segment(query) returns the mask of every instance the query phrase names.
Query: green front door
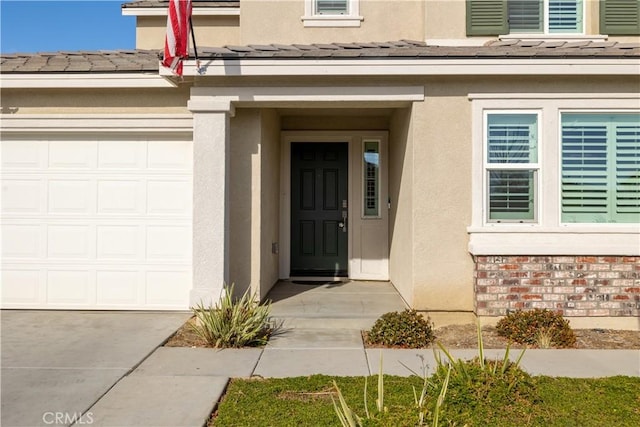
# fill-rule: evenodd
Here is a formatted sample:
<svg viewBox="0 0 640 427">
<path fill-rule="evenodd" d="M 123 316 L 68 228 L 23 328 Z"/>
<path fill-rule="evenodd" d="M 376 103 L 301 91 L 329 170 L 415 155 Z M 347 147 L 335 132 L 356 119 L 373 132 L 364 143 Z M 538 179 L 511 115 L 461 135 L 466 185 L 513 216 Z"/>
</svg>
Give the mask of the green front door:
<svg viewBox="0 0 640 427">
<path fill-rule="evenodd" d="M 291 276 L 348 276 L 348 247 L 347 219 L 348 205 L 348 143 L 291 143 Z"/>
</svg>

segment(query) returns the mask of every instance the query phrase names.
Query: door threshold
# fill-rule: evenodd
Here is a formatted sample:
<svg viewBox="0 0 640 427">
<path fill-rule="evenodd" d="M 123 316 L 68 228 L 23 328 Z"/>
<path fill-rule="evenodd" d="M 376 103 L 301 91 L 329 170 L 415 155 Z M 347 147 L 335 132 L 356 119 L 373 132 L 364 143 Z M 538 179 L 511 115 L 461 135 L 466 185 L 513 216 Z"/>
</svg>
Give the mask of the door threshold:
<svg viewBox="0 0 640 427">
<path fill-rule="evenodd" d="M 285 280 L 292 281 L 310 281 L 325 282 L 330 281 L 349 282 L 351 279 L 347 277 L 337 276 L 334 277 L 330 276 L 292 276 Z"/>
</svg>

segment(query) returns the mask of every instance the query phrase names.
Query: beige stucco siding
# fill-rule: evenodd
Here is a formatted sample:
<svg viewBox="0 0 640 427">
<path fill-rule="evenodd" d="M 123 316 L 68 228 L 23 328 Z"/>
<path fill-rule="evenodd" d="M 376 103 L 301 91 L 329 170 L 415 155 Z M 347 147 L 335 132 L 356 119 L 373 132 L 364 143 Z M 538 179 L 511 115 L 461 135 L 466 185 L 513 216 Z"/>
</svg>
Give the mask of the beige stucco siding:
<svg viewBox="0 0 640 427">
<path fill-rule="evenodd" d="M 272 109 L 266 109 L 261 111 L 261 136 L 260 149 L 261 165 L 260 199 L 261 207 L 260 230 L 261 267 L 260 272 L 260 297 L 264 298 L 271 287 L 278 280 L 279 254 L 273 252 L 272 243 L 278 243 L 279 237 L 280 207 L 279 201 L 280 191 L 280 155 L 280 124 L 279 117 L 276 111 Z"/>
<path fill-rule="evenodd" d="M 414 162 L 413 158 L 414 142 L 413 125 L 416 117 L 411 108 L 396 110 L 392 117 L 389 135 L 390 139 L 389 148 L 389 194 L 391 205 L 389 230 L 390 252 L 390 279 L 407 303 L 413 307 L 414 296 L 413 275 L 414 268 L 413 209 L 413 184 Z"/>
<path fill-rule="evenodd" d="M 401 0 L 392 0 L 378 1 L 366 0 L 360 2 L 360 13 L 364 18 L 359 27 L 347 28 L 306 28 L 301 18 L 304 14 L 304 2 L 300 0 L 290 1 L 266 0 L 262 1 L 242 1 L 240 24 L 241 32 L 241 42 L 245 44 L 288 43 L 364 42 L 409 39 L 421 41 L 424 37 L 423 25 L 424 5 L 423 1 Z"/>
<path fill-rule="evenodd" d="M 260 152 L 261 125 L 260 120 L 260 111 L 256 109 L 237 109 L 235 116 L 231 119 L 230 170 L 230 203 L 229 280 L 236 285 L 236 290 L 243 291 L 250 287 L 257 287 L 260 275 L 260 174 L 261 167 Z"/>
<path fill-rule="evenodd" d="M 426 91 L 428 95 L 424 103 L 416 103 L 414 107 L 413 140 L 413 217 L 414 221 L 412 235 L 414 252 L 413 295 L 413 306 L 429 310 L 468 311 L 473 309 L 473 290 L 471 284 L 473 273 L 473 262 L 467 250 L 468 237 L 466 229 L 471 219 L 471 134 L 470 103 L 466 98 L 445 93 L 439 94 L 429 85 Z"/>
<path fill-rule="evenodd" d="M 272 243 L 278 242 L 279 224 L 280 139 L 279 119 L 277 113 L 271 109 L 266 110 L 244 108 L 236 110 L 235 116 L 231 119 L 230 206 L 230 253 L 229 280 L 236 284 L 237 291 L 244 291 L 249 287 L 262 298 L 278 279 L 278 255 L 272 253 Z"/>
<path fill-rule="evenodd" d="M 189 87 L 179 88 L 145 89 L 2 89 L 1 106 L 6 109 L 15 109 L 15 114 L 100 114 L 137 113 L 149 114 L 156 113 L 189 113 L 186 107 L 189 96 Z"/>
<path fill-rule="evenodd" d="M 194 33 L 197 46 L 213 46 L 236 45 L 240 43 L 239 16 L 199 16 L 195 15 L 193 19 Z M 165 40 L 167 20 L 166 17 L 158 16 L 137 16 L 136 35 L 136 48 L 141 49 L 163 49 Z"/>
</svg>

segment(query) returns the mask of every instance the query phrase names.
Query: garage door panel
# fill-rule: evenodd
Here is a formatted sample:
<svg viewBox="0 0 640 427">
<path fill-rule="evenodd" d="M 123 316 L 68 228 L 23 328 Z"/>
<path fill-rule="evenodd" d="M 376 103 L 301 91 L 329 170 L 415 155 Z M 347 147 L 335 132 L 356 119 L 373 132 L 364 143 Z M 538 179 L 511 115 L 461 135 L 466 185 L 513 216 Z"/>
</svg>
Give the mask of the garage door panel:
<svg viewBox="0 0 640 427">
<path fill-rule="evenodd" d="M 2 274 L 2 291 L 1 293 L 3 301 L 10 301 L 15 304 L 26 304 L 32 306 L 37 306 L 39 302 L 39 297 L 41 285 L 41 272 L 36 269 L 8 269 L 4 268 Z"/>
<path fill-rule="evenodd" d="M 3 177 L 2 182 L 2 212 L 10 214 L 37 214 L 43 212 L 44 208 L 44 180 L 37 178 L 30 179 L 10 177 Z"/>
<path fill-rule="evenodd" d="M 92 231 L 92 227 L 80 225 L 49 225 L 47 232 L 47 240 L 48 246 L 47 254 L 49 258 L 60 258 L 87 259 L 91 258 L 91 241 L 93 241 Z"/>
<path fill-rule="evenodd" d="M 57 141 L 49 143 L 49 160 L 48 165 L 50 169 L 61 169 L 67 171 L 75 169 L 95 169 L 97 165 L 97 141 Z"/>
<path fill-rule="evenodd" d="M 142 141 L 101 141 L 98 145 L 98 169 L 129 169 L 138 170 L 146 167 L 146 151 L 147 143 Z"/>
<path fill-rule="evenodd" d="M 140 214 L 144 212 L 144 204 L 145 200 L 144 193 L 144 183 L 139 180 L 100 180 L 98 183 L 97 207 L 98 213 L 105 214 Z"/>
<path fill-rule="evenodd" d="M 41 238 L 42 230 L 40 225 L 30 225 L 4 224 L 2 231 L 2 255 L 3 259 L 9 258 L 26 259 L 35 259 L 40 258 L 42 253 L 41 248 Z"/>
<path fill-rule="evenodd" d="M 2 141 L 2 169 L 7 170 L 37 169 L 46 167 L 47 157 L 48 153 L 47 148 L 47 143 L 43 141 Z"/>
<path fill-rule="evenodd" d="M 48 212 L 54 214 L 85 214 L 94 213 L 96 204 L 95 187 L 95 182 L 91 180 L 65 180 L 56 179 L 48 181 Z"/>
<path fill-rule="evenodd" d="M 159 170 L 167 170 L 190 171 L 192 167 L 192 148 L 182 142 L 166 141 L 162 141 L 148 145 L 148 165 L 150 169 Z"/>
<path fill-rule="evenodd" d="M 2 308 L 99 309 L 188 309 L 189 293 L 191 288 L 192 216 L 192 141 L 108 141 L 82 137 L 80 141 L 2 141 L 2 273 Z"/>
<path fill-rule="evenodd" d="M 148 226 L 146 236 L 146 251 L 147 259 L 152 260 L 164 260 L 168 259 L 179 260 L 191 260 L 191 250 L 190 227 L 186 226 Z"/>
<path fill-rule="evenodd" d="M 97 305 L 102 306 L 117 306 L 122 305 L 133 306 L 140 305 L 140 293 L 143 297 L 144 288 L 141 283 L 140 278 L 140 273 L 137 271 L 99 271 L 97 274 L 96 287 L 96 293 Z"/>
<path fill-rule="evenodd" d="M 162 306 L 179 304 L 188 308 L 188 297 L 191 280 L 189 272 L 179 271 L 149 271 L 146 276 L 146 304 L 153 306 L 154 305 Z"/>
<path fill-rule="evenodd" d="M 99 260 L 110 259 L 116 259 L 131 260 L 133 259 L 144 260 L 144 251 L 140 244 L 142 231 L 140 226 L 101 225 L 97 227 L 97 257 Z"/>
<path fill-rule="evenodd" d="M 93 293 L 93 287 L 91 281 L 91 272 L 83 270 L 54 270 L 48 272 L 47 279 L 47 303 L 58 304 L 86 306 L 92 305 L 91 297 Z"/>
<path fill-rule="evenodd" d="M 188 215 L 191 208 L 191 201 L 192 197 L 191 192 L 192 187 L 190 181 L 185 180 L 181 181 L 157 180 L 150 180 L 147 184 L 147 213 L 155 215 Z"/>
</svg>

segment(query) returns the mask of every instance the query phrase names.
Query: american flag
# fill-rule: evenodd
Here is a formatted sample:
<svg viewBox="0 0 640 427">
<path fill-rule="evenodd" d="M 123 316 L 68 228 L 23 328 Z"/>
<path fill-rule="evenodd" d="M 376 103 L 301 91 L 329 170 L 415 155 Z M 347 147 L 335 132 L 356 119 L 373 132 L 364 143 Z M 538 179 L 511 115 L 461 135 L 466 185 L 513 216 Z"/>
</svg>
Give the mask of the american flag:
<svg viewBox="0 0 640 427">
<path fill-rule="evenodd" d="M 192 0 L 170 0 L 168 10 L 167 29 L 164 52 L 163 66 L 170 68 L 176 74 L 180 76 L 183 74 L 183 60 L 188 58 L 188 42 L 192 9 Z"/>
</svg>

